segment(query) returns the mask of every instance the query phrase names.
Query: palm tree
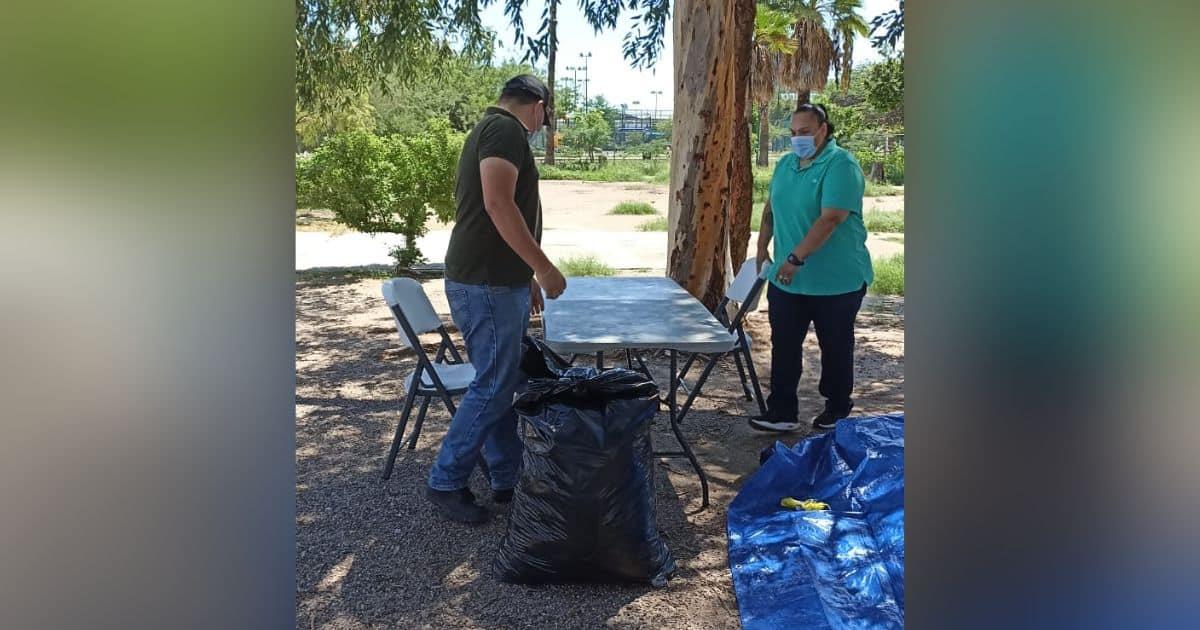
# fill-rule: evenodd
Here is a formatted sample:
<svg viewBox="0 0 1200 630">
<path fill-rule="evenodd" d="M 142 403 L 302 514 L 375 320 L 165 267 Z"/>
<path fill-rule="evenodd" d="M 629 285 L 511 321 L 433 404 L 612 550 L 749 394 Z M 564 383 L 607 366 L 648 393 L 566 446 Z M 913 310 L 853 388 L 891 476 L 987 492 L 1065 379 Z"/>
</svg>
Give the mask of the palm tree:
<svg viewBox="0 0 1200 630">
<path fill-rule="evenodd" d="M 858 36 L 868 37 L 871 28 L 859 13 L 862 7 L 862 0 L 834 0 L 830 9 L 832 20 L 832 31 L 834 36 L 836 57 L 834 61 L 835 83 L 844 92 L 849 89 L 853 63 L 854 40 Z M 840 42 L 840 51 L 837 47 Z"/>
<path fill-rule="evenodd" d="M 797 107 L 810 102 L 811 91 L 824 89 L 828 80 L 828 75 L 836 53 L 831 36 L 826 27 L 822 9 L 831 5 L 830 0 L 775 0 L 768 3 L 771 8 L 788 12 L 794 22 L 792 35 L 797 47 L 792 54 L 785 56 L 781 68 L 783 84 L 797 91 Z"/>
<path fill-rule="evenodd" d="M 785 13 L 776 11 L 765 5 L 759 5 L 757 9 L 755 21 L 750 86 L 750 96 L 759 107 L 759 142 L 757 164 L 762 167 L 768 165 L 769 137 L 770 130 L 769 117 L 770 102 L 774 96 L 777 83 L 780 77 L 780 69 L 785 57 L 795 52 L 797 47 L 790 35 L 792 25 L 791 18 Z"/>
</svg>

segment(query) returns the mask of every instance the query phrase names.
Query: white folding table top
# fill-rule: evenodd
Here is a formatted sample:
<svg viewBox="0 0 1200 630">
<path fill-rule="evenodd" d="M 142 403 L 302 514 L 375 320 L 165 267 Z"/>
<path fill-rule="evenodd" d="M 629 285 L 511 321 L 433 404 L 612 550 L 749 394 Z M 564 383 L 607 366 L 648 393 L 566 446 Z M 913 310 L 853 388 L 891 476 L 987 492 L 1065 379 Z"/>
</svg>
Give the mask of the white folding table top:
<svg viewBox="0 0 1200 630">
<path fill-rule="evenodd" d="M 670 349 L 703 353 L 727 352 L 734 347 L 736 339 L 702 304 L 669 278 L 639 277 L 635 278 L 569 278 L 567 290 L 556 300 L 547 300 L 543 317 L 546 343 L 559 353 L 590 353 L 628 348 L 637 349 Z"/>
</svg>

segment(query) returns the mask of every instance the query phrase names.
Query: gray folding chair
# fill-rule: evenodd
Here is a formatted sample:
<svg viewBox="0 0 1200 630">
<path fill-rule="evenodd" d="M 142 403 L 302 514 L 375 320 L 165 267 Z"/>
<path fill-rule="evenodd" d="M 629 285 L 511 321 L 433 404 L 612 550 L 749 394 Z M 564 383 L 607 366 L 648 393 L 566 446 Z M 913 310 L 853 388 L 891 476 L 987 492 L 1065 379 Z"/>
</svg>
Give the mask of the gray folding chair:
<svg viewBox="0 0 1200 630">
<path fill-rule="evenodd" d="M 736 346 L 728 352 L 715 355 L 691 355 L 680 370 L 679 382 L 690 393 L 681 409 L 681 416 L 686 415 L 695 398 L 718 362 L 728 355 L 732 355 L 737 368 L 746 400 L 756 400 L 763 416 L 767 411 L 751 353 L 751 340 L 742 326 L 746 315 L 756 309 L 766 282 L 765 277 L 758 272 L 756 259 L 750 259 L 744 263 L 717 308 L 715 315 L 737 338 Z M 708 360 L 695 385 L 688 389 L 684 383 L 684 379 L 698 356 Z M 737 309 L 732 319 L 728 317 L 727 307 L 732 303 L 737 304 Z M 768 268 L 764 265 L 764 273 Z"/>
<path fill-rule="evenodd" d="M 414 450 L 429 407 L 434 398 L 440 398 L 452 417 L 456 411 L 452 397 L 466 392 L 475 375 L 475 369 L 462 359 L 442 322 L 419 283 L 411 278 L 391 278 L 382 283 L 383 296 L 393 315 L 400 335 L 401 344 L 413 350 L 417 360 L 417 367 L 404 378 L 406 395 L 399 423 L 386 462 L 383 476 L 385 480 L 390 478 L 408 421 L 417 397 L 421 397 L 422 401 L 412 432 L 407 441 L 409 450 Z M 435 331 L 440 334 L 441 340 L 435 357 L 431 361 L 420 342 L 419 335 Z"/>
</svg>

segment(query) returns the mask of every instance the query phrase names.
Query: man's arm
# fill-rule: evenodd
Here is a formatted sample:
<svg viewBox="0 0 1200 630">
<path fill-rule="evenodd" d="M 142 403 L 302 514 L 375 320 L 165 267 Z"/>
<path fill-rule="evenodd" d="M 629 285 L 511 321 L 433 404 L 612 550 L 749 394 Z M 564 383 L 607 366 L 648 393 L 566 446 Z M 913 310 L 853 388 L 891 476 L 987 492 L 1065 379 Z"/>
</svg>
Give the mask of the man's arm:
<svg viewBox="0 0 1200 630">
<path fill-rule="evenodd" d="M 549 297 L 556 298 L 565 288 L 565 280 L 545 254 L 531 233 L 514 200 L 518 171 L 517 167 L 506 159 L 489 156 L 480 162 L 480 172 L 485 209 L 501 237 L 524 262 L 532 268 Z"/>
</svg>

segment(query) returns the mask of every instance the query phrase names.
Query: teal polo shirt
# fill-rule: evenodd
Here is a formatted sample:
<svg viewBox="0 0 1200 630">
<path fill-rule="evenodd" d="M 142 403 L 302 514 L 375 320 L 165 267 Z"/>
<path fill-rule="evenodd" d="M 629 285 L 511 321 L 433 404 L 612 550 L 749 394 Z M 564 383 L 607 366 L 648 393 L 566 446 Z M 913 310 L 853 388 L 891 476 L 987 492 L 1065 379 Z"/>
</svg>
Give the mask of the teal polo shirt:
<svg viewBox="0 0 1200 630">
<path fill-rule="evenodd" d="M 857 291 L 874 280 L 870 256 L 866 246 L 867 233 L 862 215 L 864 184 L 863 172 L 853 155 L 830 139 L 819 155 L 806 167 L 801 167 L 799 157 L 790 152 L 778 161 L 768 190 L 774 221 L 774 265 L 770 271 L 770 281 L 779 289 L 788 293 L 821 296 L 842 294 Z M 836 227 L 824 245 L 810 256 L 794 275 L 790 285 L 782 285 L 775 278 L 778 269 L 786 260 L 787 255 L 799 244 L 820 215 L 823 207 L 849 211 L 849 217 Z"/>
</svg>

